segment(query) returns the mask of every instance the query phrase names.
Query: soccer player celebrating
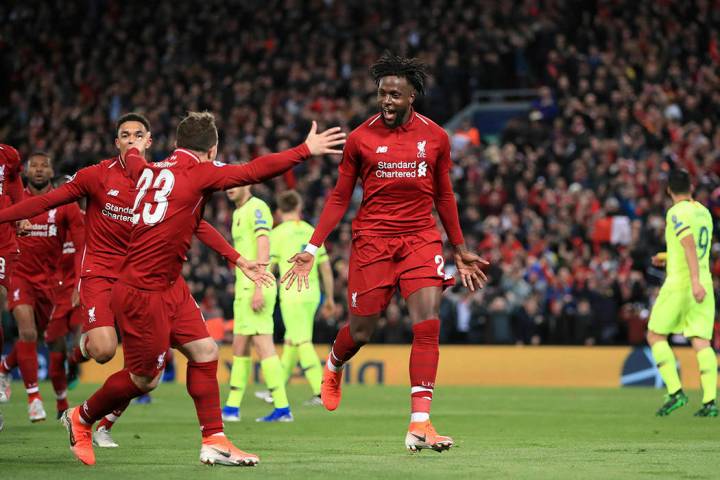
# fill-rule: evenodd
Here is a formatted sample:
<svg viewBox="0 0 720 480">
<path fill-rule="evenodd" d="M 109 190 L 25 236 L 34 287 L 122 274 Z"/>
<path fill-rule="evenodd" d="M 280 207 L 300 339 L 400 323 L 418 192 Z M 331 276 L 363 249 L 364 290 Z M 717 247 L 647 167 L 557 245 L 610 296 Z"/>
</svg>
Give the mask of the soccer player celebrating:
<svg viewBox="0 0 720 480">
<path fill-rule="evenodd" d="M 322 367 L 312 342 L 315 316 L 321 301 L 320 276 L 324 292 L 323 314 L 330 317 L 335 309 L 333 275 L 329 259 L 323 245 L 317 251 L 317 261 L 313 266 L 308 276 L 309 286 L 308 292 L 299 292 L 295 289 L 281 289 L 279 293 L 282 318 L 286 329 L 282 357 L 286 378 L 289 379 L 299 359 L 301 368 L 312 389 L 313 397 L 304 404 L 309 406 L 322 404 L 320 393 L 322 377 Z M 301 197 L 295 190 L 280 193 L 277 200 L 281 223 L 271 231 L 271 262 L 278 265 L 282 277 L 292 266 L 284 260 L 303 250 L 313 232 L 313 227 L 300 218 L 303 206 Z"/>
<path fill-rule="evenodd" d="M 716 405 L 717 377 L 717 356 L 710 344 L 713 332 L 715 313 L 715 301 L 709 262 L 711 241 L 713 234 L 713 221 L 710 212 L 701 204 L 693 200 L 690 178 L 687 170 L 675 169 L 669 173 L 667 190 L 674 204 L 666 214 L 665 238 L 667 251 L 654 256 L 652 260 L 654 266 L 666 266 L 666 277 L 653 307 L 648 325 L 647 339 L 668 392 L 665 402 L 655 414 L 659 416 L 665 416 L 688 403 L 688 398 L 683 391 L 676 367 L 676 359 L 667 341 L 667 336 L 672 333 L 680 333 L 689 338 L 696 355 L 699 368 L 703 393 L 702 406 L 694 415 L 701 417 L 718 417 L 718 409 Z"/>
<path fill-rule="evenodd" d="M 289 260 L 295 264 L 281 279 L 289 289 L 296 280 L 299 288 L 307 286 L 315 256 L 329 233 L 342 218 L 349 204 L 357 177 L 361 179 L 363 190 L 362 206 L 353 222 L 353 236 L 348 276 L 349 323 L 340 328 L 324 370 L 321 399 L 328 410 L 335 410 L 340 403 L 342 368 L 370 338 L 380 317 L 398 287 L 406 299 L 413 326 L 414 337 L 410 357 L 411 419 L 405 442 L 410 452 L 429 447 L 439 452 L 454 445 L 450 437 L 438 435 L 429 420 L 439 355 L 439 307 L 443 287 L 452 283 L 452 277 L 445 274 L 441 238 L 432 214 L 433 202 L 454 249 L 454 259 L 463 284 L 472 290 L 483 285 L 485 277 L 480 268 L 486 262 L 465 247 L 449 173 L 451 165 L 449 139 L 443 129 L 426 117 L 415 112 L 412 106 L 417 96 L 423 94 L 427 68 L 419 60 L 400 57 L 386 52 L 370 69 L 378 88 L 377 99 L 380 112 L 367 120 L 349 135 L 340 167 L 338 181 L 323 210 L 318 224 L 304 252 L 295 255 Z"/>
<path fill-rule="evenodd" d="M 0 222 L 6 222 L 37 214 L 85 198 L 87 202 L 86 223 L 86 244 L 81 275 L 80 294 L 84 333 L 70 357 L 68 362 L 71 367 L 90 358 L 102 364 L 114 358 L 118 343 L 115 327 L 115 318 L 110 306 L 110 292 L 117 279 L 120 267 L 127 253 L 133 216 L 132 209 L 136 194 L 134 181 L 128 175 L 123 158 L 130 147 L 137 147 L 142 156 L 152 142 L 149 122 L 142 114 L 128 113 L 117 119 L 115 144 L 119 151 L 119 156 L 103 160 L 97 164 L 80 170 L 67 183 L 43 195 L 36 196 L 0 211 Z M 247 262 L 225 241 L 224 237 L 205 221 L 201 221 L 195 233 L 200 240 L 236 265 L 246 274 L 254 275 L 257 265 L 252 262 Z M 127 406 L 123 405 L 110 412 L 98 424 L 97 429 L 93 434 L 93 442 L 100 447 L 110 448 L 118 446 L 110 434 L 111 428 Z M 3 378 L 0 374 L 0 387 Z"/>
<path fill-rule="evenodd" d="M 4 144 L 0 144 L 0 206 L 4 207 L 22 199 L 23 186 L 20 176 L 22 165 L 19 153 L 14 147 Z M 10 225 L 0 225 L 0 304 L 5 304 L 13 264 L 18 254 L 15 229 Z M 9 375 L 0 375 L 0 403 L 5 403 L 9 401 L 10 393 Z M 4 342 L 3 329 L 0 321 L 0 358 L 2 357 Z M 3 427 L 3 418 L 0 412 L 0 432 Z"/>
<path fill-rule="evenodd" d="M 251 340 L 260 358 L 261 367 L 267 388 L 271 392 L 274 409 L 269 415 L 256 419 L 265 422 L 288 422 L 293 421 L 285 389 L 285 380 L 281 363 L 277 355 L 273 341 L 273 314 L 278 289 L 264 289 L 241 276 L 237 276 L 235 288 L 234 314 L 233 361 L 231 372 L 230 385 L 231 390 L 223 410 L 223 421 L 240 421 L 240 406 L 251 371 L 250 342 Z M 269 263 L 270 248 L 269 235 L 273 225 L 273 219 L 269 208 L 265 202 L 251 194 L 250 186 L 230 188 L 226 193 L 236 207 L 232 217 L 232 235 L 235 249 L 246 258 L 256 260 L 262 263 Z"/>
<path fill-rule="evenodd" d="M 193 233 L 201 219 L 205 203 L 212 192 L 263 181 L 284 172 L 311 155 L 339 153 L 331 147 L 344 143 L 344 135 L 334 128 L 317 135 L 315 123 L 303 144 L 287 151 L 258 158 L 246 165 L 227 165 L 214 161 L 218 150 L 218 135 L 212 114 L 192 112 L 179 123 L 176 135 L 177 149 L 164 161 L 146 165 L 137 148 L 130 148 L 124 158 L 130 177 L 136 180 L 137 193 L 131 212 L 134 221 L 126 257 L 120 270 L 118 281 L 113 287 L 111 304 L 122 332 L 125 367 L 108 378 L 102 387 L 78 408 L 67 410 L 62 419 L 69 433 L 71 449 L 77 458 L 89 466 L 95 463 L 91 437 L 92 424 L 108 413 L 156 387 L 164 367 L 168 348 L 173 345 L 188 357 L 187 389 L 195 403 L 202 434 L 200 461 L 207 464 L 256 465 L 258 457 L 238 449 L 224 436 L 217 379 L 217 346 L 208 333 L 198 306 L 193 300 L 181 275 L 182 264 Z M 261 283 L 267 273 L 263 265 L 253 273 Z"/>
<path fill-rule="evenodd" d="M 45 339 L 51 352 L 49 373 L 56 393 L 58 414 L 67 409 L 66 390 L 67 384 L 64 367 L 64 355 L 54 355 L 61 352 L 64 344 L 61 338 L 64 333 L 57 322 L 50 322 L 55 299 L 56 277 L 65 238 L 69 235 L 76 245 L 84 245 L 84 234 L 82 214 L 77 204 L 70 204 L 32 217 L 28 236 L 19 237 L 20 255 L 10 282 L 9 307 L 18 325 L 19 338 L 10 354 L 0 365 L 0 375 L 7 379 L 13 366 L 19 366 L 28 397 L 28 410 L 30 421 L 35 422 L 45 420 L 46 416 L 38 386 L 37 333 L 45 330 Z M 52 190 L 50 181 L 54 174 L 50 157 L 44 153 L 35 153 L 29 157 L 26 172 L 28 183 L 25 195 L 32 198 Z M 74 269 L 76 273 L 80 271 L 80 259 L 76 258 Z M 76 291 L 72 301 L 77 304 L 79 299 Z"/>
</svg>

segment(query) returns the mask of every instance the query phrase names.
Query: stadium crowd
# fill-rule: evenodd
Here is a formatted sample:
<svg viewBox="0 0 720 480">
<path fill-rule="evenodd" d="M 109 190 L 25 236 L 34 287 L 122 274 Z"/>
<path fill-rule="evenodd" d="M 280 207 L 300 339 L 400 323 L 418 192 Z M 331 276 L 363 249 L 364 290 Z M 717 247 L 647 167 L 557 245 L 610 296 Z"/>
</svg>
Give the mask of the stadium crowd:
<svg viewBox="0 0 720 480">
<path fill-rule="evenodd" d="M 498 143 L 487 143 L 471 123 L 450 133 L 454 166 L 452 174 L 467 244 L 490 260 L 488 288 L 474 294 L 456 286 L 443 298 L 443 342 L 612 344 L 643 341 L 644 322 L 664 272 L 650 266 L 650 256 L 664 248 L 664 210 L 670 205 L 663 186 L 665 173 L 674 165 L 689 169 L 697 186 L 696 198 L 720 215 L 720 83 L 719 6 L 706 0 L 617 2 L 514 1 L 399 2 L 389 7 L 378 1 L 182 2 L 158 1 L 151 9 L 139 1 L 50 2 L 0 4 L 0 138 L 27 153 L 45 150 L 54 156 L 58 173 L 68 173 L 113 154 L 113 122 L 124 112 L 135 110 L 146 114 L 152 122 L 154 159 L 162 159 L 174 143 L 171 126 L 188 110 L 212 110 L 221 131 L 220 160 L 233 163 L 300 143 L 311 119 L 350 130 L 375 110 L 374 87 L 366 68 L 386 48 L 425 59 L 434 76 L 417 109 L 441 124 L 468 104 L 477 89 L 537 88 L 538 94 L 527 116 L 510 121 Z M 208 317 L 232 318 L 233 271 L 196 241 L 183 272 Z M 312 159 L 289 176 L 254 188 L 255 194 L 272 202 L 274 193 L 291 186 L 303 195 L 307 220 L 316 221 L 336 175 L 338 158 Z M 336 275 L 337 313 L 331 318 L 317 318 L 316 341 L 330 341 L 345 315 L 345 284 L 351 234 L 349 222 L 361 199 L 359 187 L 346 219 L 327 242 Z M 375 341 L 404 343 L 411 339 L 411 328 L 401 300 L 389 307 Z M 206 218 L 229 238 L 231 204 L 219 193 L 206 208 Z M 714 238 L 712 252 L 716 257 L 720 248 Z"/>
</svg>

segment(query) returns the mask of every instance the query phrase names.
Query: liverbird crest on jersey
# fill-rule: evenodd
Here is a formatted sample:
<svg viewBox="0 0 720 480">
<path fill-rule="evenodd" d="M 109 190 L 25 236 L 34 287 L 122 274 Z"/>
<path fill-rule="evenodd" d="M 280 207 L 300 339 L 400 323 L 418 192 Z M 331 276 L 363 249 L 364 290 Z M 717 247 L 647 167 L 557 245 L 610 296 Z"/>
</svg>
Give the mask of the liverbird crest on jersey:
<svg viewBox="0 0 720 480">
<path fill-rule="evenodd" d="M 418 150 L 417 154 L 417 158 L 426 158 L 426 151 L 425 149 L 427 141 L 426 140 L 422 140 L 422 141 L 417 142 L 417 150 Z"/>
</svg>

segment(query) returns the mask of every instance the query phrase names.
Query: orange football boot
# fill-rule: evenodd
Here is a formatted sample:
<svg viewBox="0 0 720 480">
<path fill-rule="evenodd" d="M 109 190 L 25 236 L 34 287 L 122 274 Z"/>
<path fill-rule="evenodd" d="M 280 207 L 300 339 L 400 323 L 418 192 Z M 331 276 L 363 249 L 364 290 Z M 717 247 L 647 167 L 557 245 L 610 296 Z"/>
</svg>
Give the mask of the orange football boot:
<svg viewBox="0 0 720 480">
<path fill-rule="evenodd" d="M 70 448 L 76 458 L 86 465 L 95 465 L 95 456 L 92 443 L 92 426 L 81 422 L 79 414 L 79 410 L 77 407 L 66 410 L 62 415 L 61 420 L 69 434 Z"/>
<path fill-rule="evenodd" d="M 200 454 L 200 461 L 205 464 L 209 465 L 246 466 L 256 466 L 259 462 L 259 458 L 257 455 L 245 452 L 235 447 L 228 438 L 223 435 L 213 435 L 208 437 L 203 438 Z"/>
<path fill-rule="evenodd" d="M 421 422 L 411 422 L 406 435 L 405 443 L 408 450 L 414 453 L 424 449 L 431 449 L 440 452 L 450 449 L 454 444 L 453 438 L 446 436 L 442 436 L 437 433 L 429 420 Z"/>
<path fill-rule="evenodd" d="M 328 368 L 329 358 L 324 367 L 323 378 L 321 386 L 321 399 L 323 404 L 328 411 L 334 411 L 340 404 L 342 393 L 341 389 L 342 383 L 342 368 L 335 372 L 332 371 Z"/>
</svg>

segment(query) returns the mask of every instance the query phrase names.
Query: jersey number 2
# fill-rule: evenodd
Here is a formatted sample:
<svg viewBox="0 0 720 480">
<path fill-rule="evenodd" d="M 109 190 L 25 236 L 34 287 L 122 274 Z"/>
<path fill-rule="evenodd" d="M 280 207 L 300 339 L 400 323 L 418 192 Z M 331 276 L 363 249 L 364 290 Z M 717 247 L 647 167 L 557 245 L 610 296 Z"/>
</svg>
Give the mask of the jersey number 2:
<svg viewBox="0 0 720 480">
<path fill-rule="evenodd" d="M 445 277 L 444 266 L 445 260 L 444 262 L 444 257 L 441 255 L 436 255 L 434 259 L 437 266 L 437 275 L 444 278 Z"/>
<path fill-rule="evenodd" d="M 161 169 L 155 177 L 153 170 L 149 169 L 144 169 L 138 181 L 136 187 L 138 191 L 134 202 L 133 211 L 137 211 L 139 204 L 143 201 L 148 189 L 152 186 L 155 190 L 154 198 L 152 202 L 144 202 L 141 213 L 136 213 L 133 218 L 133 222 L 137 224 L 141 215 L 143 222 L 147 225 L 155 225 L 163 220 L 168 208 L 168 198 L 174 186 L 175 179 L 173 173 L 167 169 Z M 156 205 L 153 211 L 153 203 Z"/>
</svg>

